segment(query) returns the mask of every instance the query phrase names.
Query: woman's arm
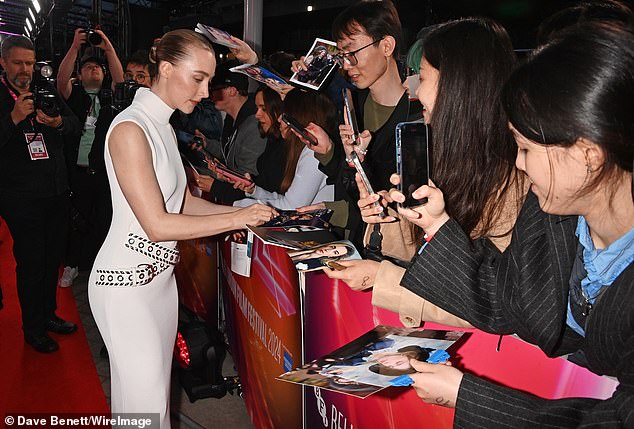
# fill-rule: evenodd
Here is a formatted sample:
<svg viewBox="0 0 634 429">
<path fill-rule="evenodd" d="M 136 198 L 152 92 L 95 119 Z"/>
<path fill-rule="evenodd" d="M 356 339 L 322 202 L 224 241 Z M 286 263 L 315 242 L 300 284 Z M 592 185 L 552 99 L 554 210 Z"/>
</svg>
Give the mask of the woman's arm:
<svg viewBox="0 0 634 429">
<path fill-rule="evenodd" d="M 372 292 L 372 305 L 398 313 L 401 323 L 407 327 L 418 327 L 423 322 L 427 321 L 455 327 L 469 328 L 473 327 L 470 323 L 448 312 L 426 300 L 400 285 L 406 270 L 388 261 L 382 261 L 376 274 Z"/>
<path fill-rule="evenodd" d="M 257 205 L 233 212 L 203 215 L 176 214 L 167 212 L 161 191 L 154 171 L 150 147 L 143 131 L 138 125 L 132 122 L 123 122 L 114 127 L 107 142 L 107 147 L 110 153 L 118 183 L 128 203 L 149 239 L 153 241 L 162 241 L 183 240 L 214 235 L 219 233 L 242 228 L 247 224 L 257 225 L 269 220 L 273 215 L 273 210 L 269 207 Z M 197 207 L 189 207 L 191 203 L 187 203 L 188 209 Z"/>
<path fill-rule="evenodd" d="M 191 194 L 189 188 L 186 189 L 185 198 L 182 213 L 186 215 L 203 215 L 222 214 L 233 213 L 239 210 L 239 208 L 235 207 L 216 204 L 195 196 Z"/>
</svg>

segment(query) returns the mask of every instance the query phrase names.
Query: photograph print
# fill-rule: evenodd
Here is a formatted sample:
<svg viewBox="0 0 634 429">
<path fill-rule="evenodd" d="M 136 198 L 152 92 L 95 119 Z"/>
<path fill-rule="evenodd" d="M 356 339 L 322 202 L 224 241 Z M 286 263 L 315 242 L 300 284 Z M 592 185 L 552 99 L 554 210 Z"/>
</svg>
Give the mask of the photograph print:
<svg viewBox="0 0 634 429">
<path fill-rule="evenodd" d="M 244 64 L 231 68 L 230 71 L 244 74 L 251 78 L 268 86 L 277 92 L 283 92 L 284 86 L 289 84 L 284 79 L 267 69 L 258 65 L 248 64 Z"/>
<path fill-rule="evenodd" d="M 291 259 L 295 265 L 296 269 L 300 272 L 312 271 L 327 268 L 337 268 L 341 266 L 337 262 L 343 260 L 361 259 L 360 255 L 353 244 L 343 239 L 342 241 L 332 242 L 316 246 L 310 249 L 288 252 Z"/>
<path fill-rule="evenodd" d="M 457 331 L 429 330 L 393 327 L 380 325 L 367 333 L 334 351 L 293 371 L 281 375 L 278 379 L 290 382 L 303 384 L 364 398 L 387 387 L 394 386 L 394 380 L 416 372 L 410 365 L 410 359 L 426 361 L 441 351 L 447 351 L 465 333 Z"/>
<path fill-rule="evenodd" d="M 225 46 L 229 48 L 237 48 L 240 46 L 235 43 L 232 39 L 230 34 L 223 30 L 218 29 L 201 23 L 198 23 L 195 29 L 195 31 L 204 35 L 213 43 L 219 44 Z"/>
<path fill-rule="evenodd" d="M 323 39 L 317 38 L 304 58 L 304 62 L 307 66 L 307 70 L 300 70 L 292 75 L 290 81 L 295 84 L 315 90 L 319 90 L 324 83 L 338 66 L 336 59 L 338 51 L 335 42 L 330 41 Z"/>
</svg>

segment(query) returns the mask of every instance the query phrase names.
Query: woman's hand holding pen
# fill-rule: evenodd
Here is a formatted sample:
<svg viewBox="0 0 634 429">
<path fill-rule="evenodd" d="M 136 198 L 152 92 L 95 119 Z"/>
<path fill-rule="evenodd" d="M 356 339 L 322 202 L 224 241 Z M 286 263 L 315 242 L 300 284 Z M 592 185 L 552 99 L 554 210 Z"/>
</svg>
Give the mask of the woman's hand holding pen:
<svg viewBox="0 0 634 429">
<path fill-rule="evenodd" d="M 380 191 L 377 193 L 369 194 L 365 185 L 358 172 L 355 177 L 360 197 L 358 203 L 361 213 L 363 221 L 368 224 L 385 223 L 395 222 L 397 219 L 391 216 L 380 217 L 379 214 L 385 211 L 388 204 L 392 202 L 389 193 L 386 191 Z"/>
<path fill-rule="evenodd" d="M 242 229 L 247 225 L 252 225 L 256 226 L 269 221 L 274 217 L 278 215 L 278 212 L 271 206 L 260 204 L 255 204 L 232 213 L 236 220 L 238 228 Z"/>
<path fill-rule="evenodd" d="M 445 212 L 445 204 L 443 195 L 441 190 L 437 188 L 430 179 L 430 185 L 423 185 L 411 194 L 415 199 L 419 200 L 427 198 L 427 203 L 411 208 L 404 208 L 399 206 L 398 210 L 401 215 L 411 222 L 421 227 L 429 236 L 433 236 L 449 219 L 449 215 Z M 398 203 L 403 203 L 406 197 L 399 191 L 393 188 L 389 193 L 389 197 L 394 201 Z M 397 174 L 393 174 L 390 178 L 390 182 L 395 185 L 400 184 L 400 178 Z"/>
<path fill-rule="evenodd" d="M 367 260 L 340 260 L 336 263 L 346 268 L 342 270 L 324 269 L 325 274 L 331 278 L 343 280 L 352 290 L 359 291 L 371 288 L 374 284 L 380 263 L 375 261 Z"/>
</svg>

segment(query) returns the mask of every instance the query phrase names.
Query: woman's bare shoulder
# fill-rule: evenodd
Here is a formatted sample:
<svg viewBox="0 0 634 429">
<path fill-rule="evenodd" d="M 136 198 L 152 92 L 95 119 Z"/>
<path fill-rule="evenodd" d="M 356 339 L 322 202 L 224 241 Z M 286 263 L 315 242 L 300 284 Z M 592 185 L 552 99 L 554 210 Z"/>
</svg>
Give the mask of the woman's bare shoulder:
<svg viewBox="0 0 634 429">
<path fill-rule="evenodd" d="M 115 124 L 110 132 L 110 139 L 126 138 L 130 138 L 141 137 L 145 140 L 145 134 L 143 130 L 139 124 L 135 121 L 131 120 L 125 120 Z"/>
</svg>

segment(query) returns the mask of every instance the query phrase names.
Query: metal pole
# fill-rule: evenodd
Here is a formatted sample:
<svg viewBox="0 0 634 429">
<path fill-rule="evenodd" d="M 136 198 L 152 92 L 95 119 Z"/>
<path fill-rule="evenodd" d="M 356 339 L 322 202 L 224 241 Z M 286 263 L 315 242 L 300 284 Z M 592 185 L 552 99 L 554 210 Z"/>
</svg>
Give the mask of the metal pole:
<svg viewBox="0 0 634 429">
<path fill-rule="evenodd" d="M 100 0 L 93 0 L 92 3 L 92 13 L 96 16 L 97 20 L 98 21 L 94 24 L 102 24 L 102 1 Z"/>
<path fill-rule="evenodd" d="M 262 38 L 263 16 L 263 0 L 244 0 L 244 23 L 243 40 L 251 46 L 258 55 L 259 58 L 262 59 Z M 254 91 L 257 86 L 257 82 L 250 79 L 250 91 Z"/>
<path fill-rule="evenodd" d="M 244 25 L 243 38 L 257 53 L 260 58 L 262 51 L 262 38 L 263 16 L 263 0 L 244 0 Z"/>
</svg>

